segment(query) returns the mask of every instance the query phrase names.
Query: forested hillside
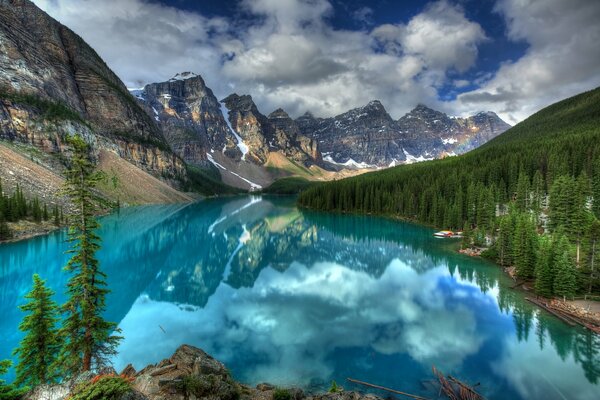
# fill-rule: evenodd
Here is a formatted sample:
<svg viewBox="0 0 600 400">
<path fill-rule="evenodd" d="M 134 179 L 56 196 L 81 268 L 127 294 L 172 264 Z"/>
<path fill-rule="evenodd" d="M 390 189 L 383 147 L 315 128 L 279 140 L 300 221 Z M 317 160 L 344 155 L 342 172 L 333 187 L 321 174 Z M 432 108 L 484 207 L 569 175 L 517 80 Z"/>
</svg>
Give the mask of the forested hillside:
<svg viewBox="0 0 600 400">
<path fill-rule="evenodd" d="M 321 210 L 381 214 L 398 216 L 439 227 L 465 230 L 465 245 L 479 245 L 489 247 L 487 254 L 503 265 L 515 265 L 518 277 L 536 279 L 536 290 L 543 295 L 571 296 L 578 291 L 594 292 L 600 290 L 597 268 L 600 243 L 600 109 L 600 87 L 552 105 L 540 111 L 480 148 L 462 156 L 398 167 L 312 187 L 302 193 L 298 201 L 301 206 Z"/>
</svg>

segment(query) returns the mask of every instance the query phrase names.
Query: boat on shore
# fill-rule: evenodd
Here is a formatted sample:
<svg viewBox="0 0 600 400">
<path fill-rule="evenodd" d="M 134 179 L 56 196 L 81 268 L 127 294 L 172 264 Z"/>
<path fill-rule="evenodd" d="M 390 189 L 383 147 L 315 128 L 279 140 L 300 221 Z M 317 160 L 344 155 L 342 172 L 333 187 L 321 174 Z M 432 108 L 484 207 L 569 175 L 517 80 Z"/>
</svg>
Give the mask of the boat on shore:
<svg viewBox="0 0 600 400">
<path fill-rule="evenodd" d="M 445 230 L 444 231 L 440 231 L 433 234 L 435 237 L 442 238 L 458 238 L 462 237 L 462 232 L 456 232 Z"/>
</svg>

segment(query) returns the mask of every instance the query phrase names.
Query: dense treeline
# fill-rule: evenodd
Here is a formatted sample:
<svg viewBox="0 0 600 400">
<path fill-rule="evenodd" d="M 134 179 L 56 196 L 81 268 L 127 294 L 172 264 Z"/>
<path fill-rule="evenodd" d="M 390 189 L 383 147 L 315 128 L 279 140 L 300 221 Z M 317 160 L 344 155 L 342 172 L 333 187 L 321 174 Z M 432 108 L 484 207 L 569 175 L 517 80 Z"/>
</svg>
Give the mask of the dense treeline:
<svg viewBox="0 0 600 400">
<path fill-rule="evenodd" d="M 288 195 L 297 194 L 315 184 L 315 182 L 306 179 L 301 177 L 297 177 L 293 176 L 279 179 L 274 182 L 269 186 L 261 191 L 263 193 L 267 194 L 271 194 Z"/>
<path fill-rule="evenodd" d="M 547 107 L 480 148 L 462 156 L 398 167 L 316 186 L 301 193 L 298 202 L 302 206 L 320 210 L 394 215 L 449 229 L 465 229 L 465 245 L 483 245 L 490 248 L 487 254 L 505 265 L 514 265 L 519 276 L 526 279 L 540 276 L 536 285 L 540 294 L 572 296 L 576 291 L 598 291 L 600 287 L 597 274 L 598 222 L 600 215 L 600 88 Z"/>
<path fill-rule="evenodd" d="M 37 196 L 31 200 L 27 200 L 22 190 L 18 185 L 12 195 L 4 194 L 1 181 L 0 179 L 0 240 L 8 239 L 13 235 L 9 228 L 7 222 L 16 222 L 21 220 L 28 219 L 38 223 L 51 220 L 58 226 L 62 223 L 63 219 L 62 209 L 59 210 L 57 204 L 52 208 L 51 215 L 46 204 L 42 204 Z"/>
</svg>

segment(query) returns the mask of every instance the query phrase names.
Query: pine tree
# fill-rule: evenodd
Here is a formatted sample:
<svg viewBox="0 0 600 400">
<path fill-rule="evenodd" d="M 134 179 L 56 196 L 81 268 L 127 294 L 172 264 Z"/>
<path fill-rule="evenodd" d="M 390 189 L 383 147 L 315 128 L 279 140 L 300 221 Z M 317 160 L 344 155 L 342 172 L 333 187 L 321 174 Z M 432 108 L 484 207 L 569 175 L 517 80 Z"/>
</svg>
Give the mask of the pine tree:
<svg viewBox="0 0 600 400">
<path fill-rule="evenodd" d="M 592 206 L 592 210 L 596 218 L 600 219 L 600 157 L 596 157 L 596 159 L 593 167 L 594 169 L 592 185 L 592 195 L 593 199 Z"/>
<path fill-rule="evenodd" d="M 0 379 L 0 400 L 15 400 L 19 399 L 27 392 L 28 388 L 23 388 L 19 389 L 13 384 L 6 384 L 5 380 Z M 12 364 L 11 360 L 0 360 L 0 376 L 5 375 L 8 371 Z"/>
<path fill-rule="evenodd" d="M 550 225 L 555 229 L 562 226 L 569 232 L 572 225 L 571 221 L 574 205 L 575 185 L 573 179 L 568 176 L 561 176 L 556 178 L 552 185 L 550 193 L 549 212 Z"/>
<path fill-rule="evenodd" d="M 538 253 L 535 271 L 535 290 L 538 295 L 545 297 L 551 297 L 553 293 L 553 281 L 554 279 L 551 262 L 552 250 L 551 251 L 552 243 L 549 237 L 542 237 Z"/>
<path fill-rule="evenodd" d="M 44 202 L 42 217 L 44 221 L 48 221 L 49 217 L 47 206 Z"/>
<path fill-rule="evenodd" d="M 35 222 L 39 223 L 42 219 L 42 210 L 40 206 L 39 200 L 37 197 L 32 201 L 31 206 L 31 210 L 32 216 Z"/>
<path fill-rule="evenodd" d="M 12 353 L 20 359 L 16 367 L 17 378 L 15 383 L 19 385 L 25 384 L 31 386 L 54 383 L 57 377 L 54 367 L 61 343 L 55 327 L 59 320 L 58 313 L 58 305 L 51 299 L 55 292 L 45 287 L 45 282 L 36 274 L 33 274 L 33 289 L 24 297 L 30 301 L 18 308 L 28 313 L 19 326 L 19 330 L 25 333 L 25 337 L 21 341 L 19 347 Z"/>
<path fill-rule="evenodd" d="M 558 261 L 555 265 L 556 275 L 554 281 L 554 291 L 556 295 L 566 298 L 572 298 L 576 292 L 577 286 L 577 273 L 573 264 L 571 256 L 569 252 L 564 252 L 558 256 Z"/>
<path fill-rule="evenodd" d="M 512 222 L 512 218 L 509 214 L 501 218 L 499 227 L 498 238 L 496 243 L 498 251 L 499 261 L 500 265 L 505 266 L 512 264 L 513 242 L 514 228 Z"/>
<path fill-rule="evenodd" d="M 522 214 L 518 216 L 514 237 L 514 259 L 516 266 L 517 275 L 522 278 L 531 278 L 534 276 L 534 272 L 536 261 L 535 259 L 537 247 L 537 236 L 535 230 L 535 226 L 530 220 L 528 214 Z"/>
<path fill-rule="evenodd" d="M 531 190 L 532 188 L 532 196 L 531 207 L 536 217 L 536 222 L 540 223 L 539 222 L 539 215 L 541 211 L 542 207 L 542 201 L 544 197 L 544 183 L 542 175 L 539 170 L 536 170 L 533 178 L 532 185 Z"/>
<path fill-rule="evenodd" d="M 581 242 L 583 236 L 593 217 L 587 207 L 589 195 L 591 194 L 590 189 L 590 183 L 584 171 L 578 178 L 575 185 L 574 202 L 574 207 L 572 213 L 571 220 L 572 226 L 569 233 L 574 237 L 577 246 L 576 261 L 578 266 L 580 264 Z"/>
<path fill-rule="evenodd" d="M 469 222 L 465 222 L 463 228 L 463 232 L 461 244 L 461 248 L 464 249 L 470 248 L 472 244 L 473 239 L 472 236 L 472 231 Z"/>
<path fill-rule="evenodd" d="M 53 222 L 55 226 L 60 226 L 60 223 L 58 207 L 56 204 L 53 209 Z"/>
<path fill-rule="evenodd" d="M 65 375 L 72 375 L 80 371 L 88 371 L 95 367 L 100 367 L 108 363 L 108 358 L 116 353 L 116 348 L 121 338 L 112 334 L 116 330 L 116 324 L 103 319 L 102 314 L 105 309 L 105 296 L 110 291 L 106 288 L 105 275 L 100 269 L 95 255 L 100 246 L 100 239 L 95 232 L 99 225 L 95 218 L 97 199 L 94 194 L 93 189 L 101 178 L 88 158 L 88 147 L 81 137 L 76 136 L 69 141 L 74 150 L 71 164 L 66 173 L 66 192 L 74 206 L 74 213 L 69 219 L 68 242 L 72 243 L 69 252 L 72 256 L 64 269 L 72 274 L 67 285 L 67 293 L 69 297 L 62 309 L 66 316 L 60 333 L 66 340 L 59 358 L 59 364 Z"/>
<path fill-rule="evenodd" d="M 519 174 L 516 191 L 515 199 L 515 203 L 519 211 L 525 211 L 529 209 L 529 184 L 530 186 L 529 178 L 525 172 L 522 169 Z"/>
<path fill-rule="evenodd" d="M 589 262 L 590 272 L 588 286 L 588 293 L 592 293 L 592 289 L 594 285 L 598 280 L 599 276 L 596 265 L 598 256 L 597 257 L 597 253 L 600 253 L 600 220 L 595 219 L 592 223 L 589 230 L 590 249 Z"/>
</svg>

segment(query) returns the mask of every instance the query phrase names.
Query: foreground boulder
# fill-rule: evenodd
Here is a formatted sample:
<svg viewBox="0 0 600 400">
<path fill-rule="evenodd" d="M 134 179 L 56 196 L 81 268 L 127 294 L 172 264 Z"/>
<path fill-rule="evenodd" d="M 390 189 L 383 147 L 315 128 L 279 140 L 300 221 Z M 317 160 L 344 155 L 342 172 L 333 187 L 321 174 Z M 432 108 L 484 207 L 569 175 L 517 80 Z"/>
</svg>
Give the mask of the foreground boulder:
<svg viewBox="0 0 600 400">
<path fill-rule="evenodd" d="M 252 400 L 271 400 L 275 398 L 291 400 L 381 400 L 377 397 L 349 391 L 343 391 L 335 393 L 311 394 L 306 394 L 300 389 L 295 388 L 285 389 L 277 388 L 273 385 L 266 383 L 261 383 L 254 388 L 234 381 L 226 367 L 220 362 L 212 357 L 202 350 L 188 345 L 181 345 L 172 356 L 154 365 L 150 365 L 138 372 L 130 364 L 121 372 L 120 376 L 130 381 L 132 385 L 131 391 L 113 400 Z M 93 376 L 88 373 L 59 385 L 42 385 L 36 388 L 25 396 L 25 400 L 65 400 L 70 398 L 72 391 L 79 383 L 91 380 Z M 108 375 L 114 374 L 114 371 L 104 371 L 103 374 Z"/>
<path fill-rule="evenodd" d="M 153 366 L 148 366 L 135 375 L 134 389 L 144 394 L 151 400 L 174 399 L 212 399 L 235 400 L 240 398 L 242 391 L 241 385 L 235 382 L 224 365 L 200 349 L 183 344 L 169 359 L 164 360 Z"/>
</svg>

